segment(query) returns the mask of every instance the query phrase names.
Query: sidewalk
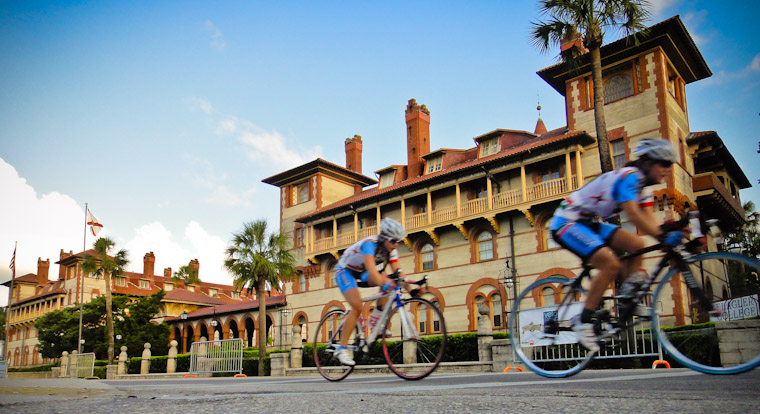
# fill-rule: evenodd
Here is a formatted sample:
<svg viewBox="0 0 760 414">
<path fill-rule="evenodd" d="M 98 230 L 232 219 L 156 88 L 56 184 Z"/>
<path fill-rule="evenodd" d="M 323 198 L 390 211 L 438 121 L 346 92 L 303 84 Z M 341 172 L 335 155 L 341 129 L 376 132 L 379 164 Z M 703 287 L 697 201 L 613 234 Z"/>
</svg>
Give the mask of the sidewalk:
<svg viewBox="0 0 760 414">
<path fill-rule="evenodd" d="M 73 379 L 0 379 L 0 404 L 7 404 L 19 402 L 42 401 L 66 398 L 86 398 L 102 396 L 112 396 L 123 395 L 123 393 L 100 381 L 95 380 Z"/>
</svg>

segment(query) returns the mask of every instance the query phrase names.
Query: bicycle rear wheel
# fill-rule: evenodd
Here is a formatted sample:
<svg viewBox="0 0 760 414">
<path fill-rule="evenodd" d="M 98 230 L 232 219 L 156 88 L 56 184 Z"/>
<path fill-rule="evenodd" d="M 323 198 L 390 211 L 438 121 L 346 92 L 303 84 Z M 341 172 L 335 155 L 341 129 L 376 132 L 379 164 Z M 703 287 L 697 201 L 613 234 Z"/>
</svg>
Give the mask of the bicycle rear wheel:
<svg viewBox="0 0 760 414">
<path fill-rule="evenodd" d="M 327 313 L 320 321 L 315 331 L 315 335 L 313 345 L 313 353 L 315 364 L 319 373 L 325 378 L 331 381 L 339 381 L 345 378 L 353 371 L 354 367 L 341 364 L 336 355 L 336 349 L 340 342 L 341 335 L 340 331 L 348 311 L 338 310 L 334 310 Z M 353 349 L 359 349 L 360 339 L 358 325 L 354 330 L 352 337 L 348 343 L 350 348 L 353 344 Z"/>
<path fill-rule="evenodd" d="M 570 318 L 579 314 L 582 310 L 584 297 L 581 291 L 571 290 L 567 278 L 555 276 L 536 281 L 520 293 L 515 300 L 509 321 L 510 340 L 515 354 L 532 371 L 545 377 L 567 377 L 578 373 L 588 365 L 595 355 L 578 343 L 575 335 L 570 328 Z"/>
<path fill-rule="evenodd" d="M 688 276 L 680 274 L 676 269 L 671 269 L 658 284 L 653 297 L 653 317 L 652 324 L 659 342 L 664 350 L 672 359 L 689 368 L 708 374 L 734 374 L 747 371 L 760 365 L 760 325 L 758 296 L 750 286 L 760 273 L 760 262 L 748 257 L 728 252 L 717 252 L 698 255 L 686 260 L 694 283 L 690 289 L 685 289 L 690 282 Z M 696 289 L 700 289 L 713 304 L 714 309 L 720 309 L 723 313 L 717 317 L 711 317 L 698 301 Z M 680 296 L 690 305 L 691 315 L 676 315 L 673 297 Z M 680 322 L 684 326 L 666 327 Z M 679 295 L 673 294 L 674 289 Z"/>
<path fill-rule="evenodd" d="M 442 360 L 446 345 L 447 335 L 443 315 L 439 308 L 432 303 L 422 298 L 412 298 L 401 301 L 403 307 L 396 307 L 390 310 L 382 342 L 384 355 L 389 368 L 398 376 L 407 380 L 418 380 L 424 378 L 433 372 Z M 389 302 L 387 306 L 396 306 Z M 392 335 L 388 336 L 388 329 Z"/>
</svg>

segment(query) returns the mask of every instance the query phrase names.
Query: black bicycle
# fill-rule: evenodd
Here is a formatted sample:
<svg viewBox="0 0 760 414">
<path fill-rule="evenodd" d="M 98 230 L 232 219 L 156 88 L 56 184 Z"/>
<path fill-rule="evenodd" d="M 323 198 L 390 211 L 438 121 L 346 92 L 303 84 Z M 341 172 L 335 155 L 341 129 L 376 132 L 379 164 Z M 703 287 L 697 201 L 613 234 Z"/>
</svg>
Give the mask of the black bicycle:
<svg viewBox="0 0 760 414">
<path fill-rule="evenodd" d="M 701 244 L 702 233 L 698 213 L 690 212 L 681 220 L 668 224 L 668 231 L 680 230 L 690 226 L 693 238 L 675 247 L 658 244 L 619 257 L 624 260 L 662 249 L 664 253 L 648 279 L 638 287 L 632 297 L 605 296 L 595 314 L 595 330 L 602 353 L 633 339 L 655 336 L 666 353 L 682 365 L 704 373 L 715 374 L 734 374 L 748 371 L 760 365 L 760 343 L 747 347 L 747 341 L 720 345 L 729 351 L 718 353 L 715 340 L 705 340 L 710 335 L 698 335 L 713 328 L 707 327 L 698 332 L 667 329 L 660 324 L 660 318 L 674 320 L 676 315 L 661 315 L 663 309 L 684 298 L 688 299 L 693 317 L 729 320 L 741 318 L 738 329 L 746 334 L 758 335 L 760 324 L 752 320 L 758 318 L 757 295 L 732 295 L 731 284 L 751 276 L 760 275 L 760 262 L 752 258 L 729 252 L 692 254 Z M 516 298 L 509 321 L 510 339 L 516 355 L 531 370 L 545 377 L 567 377 L 582 371 L 599 354 L 587 350 L 578 343 L 569 320 L 581 312 L 592 268 L 584 266 L 583 271 L 572 280 L 562 276 L 554 276 L 536 281 L 523 290 Z M 712 291 L 712 285 L 727 286 L 717 296 Z M 709 220 L 706 224 L 713 230 L 716 220 Z M 722 297 L 714 305 L 712 297 Z M 683 294 L 673 296 L 674 290 Z"/>
</svg>

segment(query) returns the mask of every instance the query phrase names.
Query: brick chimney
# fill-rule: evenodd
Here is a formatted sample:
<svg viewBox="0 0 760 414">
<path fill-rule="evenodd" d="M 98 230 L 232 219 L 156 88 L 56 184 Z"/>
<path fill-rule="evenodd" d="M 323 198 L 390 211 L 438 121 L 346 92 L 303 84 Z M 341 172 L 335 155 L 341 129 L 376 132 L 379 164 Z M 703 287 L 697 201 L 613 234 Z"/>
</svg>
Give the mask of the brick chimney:
<svg viewBox="0 0 760 414">
<path fill-rule="evenodd" d="M 345 140 L 346 168 L 352 171 L 362 174 L 362 143 L 361 136 L 355 134 L 353 138 L 348 138 Z"/>
<path fill-rule="evenodd" d="M 405 117 L 407 128 L 407 152 L 408 156 L 407 173 L 407 179 L 418 177 L 423 174 L 424 163 L 421 156 L 430 152 L 430 135 L 429 131 L 430 121 L 430 113 L 425 105 L 418 105 L 415 99 L 410 99 L 406 108 Z"/>
<path fill-rule="evenodd" d="M 199 262 L 197 258 L 195 258 L 189 262 L 190 267 L 196 270 L 196 275 L 200 280 L 199 269 Z"/>
<path fill-rule="evenodd" d="M 37 285 L 43 285 L 47 284 L 48 280 L 49 271 L 50 263 L 50 259 L 43 261 L 38 257 L 37 272 Z"/>
<path fill-rule="evenodd" d="M 172 276 L 172 268 L 170 267 L 164 269 L 164 277 L 171 278 Z"/>
<path fill-rule="evenodd" d="M 152 251 L 145 254 L 144 257 L 144 277 L 153 277 L 154 275 L 155 256 Z"/>
<path fill-rule="evenodd" d="M 73 255 L 73 252 L 66 253 L 63 249 L 60 249 L 59 261 L 61 261 Z M 64 280 L 65 280 L 66 272 L 65 268 L 66 269 L 63 265 L 59 265 L 59 279 Z"/>
</svg>

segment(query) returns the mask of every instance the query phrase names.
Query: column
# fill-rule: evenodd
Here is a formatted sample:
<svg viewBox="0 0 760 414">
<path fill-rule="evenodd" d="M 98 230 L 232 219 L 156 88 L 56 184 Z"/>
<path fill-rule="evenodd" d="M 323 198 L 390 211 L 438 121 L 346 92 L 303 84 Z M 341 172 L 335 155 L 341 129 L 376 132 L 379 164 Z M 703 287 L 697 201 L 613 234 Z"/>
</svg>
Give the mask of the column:
<svg viewBox="0 0 760 414">
<path fill-rule="evenodd" d="M 526 181 L 525 164 L 521 162 L 520 169 L 521 176 L 522 198 L 522 202 L 526 202 L 527 200 L 527 190 Z"/>
<path fill-rule="evenodd" d="M 565 152 L 566 174 L 566 181 L 567 187 L 566 191 L 568 191 L 572 190 L 572 174 L 571 165 L 570 154 L 568 151 L 566 154 Z"/>
</svg>

